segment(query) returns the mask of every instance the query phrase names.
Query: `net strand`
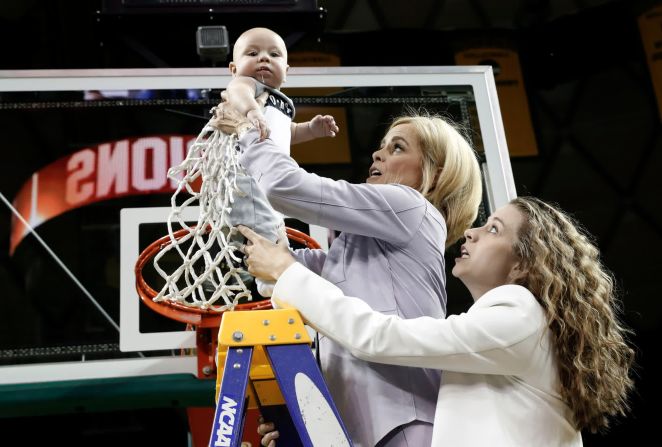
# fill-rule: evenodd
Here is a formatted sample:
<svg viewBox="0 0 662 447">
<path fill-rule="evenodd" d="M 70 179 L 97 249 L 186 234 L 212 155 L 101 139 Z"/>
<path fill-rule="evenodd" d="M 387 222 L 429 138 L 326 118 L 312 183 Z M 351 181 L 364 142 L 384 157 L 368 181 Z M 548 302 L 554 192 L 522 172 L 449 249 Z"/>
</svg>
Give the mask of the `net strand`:
<svg viewBox="0 0 662 447">
<path fill-rule="evenodd" d="M 228 135 L 211 125 L 211 119 L 189 148 L 185 159 L 179 165 L 169 169 L 167 176 L 178 184 L 171 198 L 171 210 L 167 220 L 169 243 L 163 245 L 153 261 L 155 271 L 166 281 L 154 300 L 155 302 L 164 301 L 173 302 L 189 307 L 220 312 L 233 309 L 241 298 L 251 300 L 252 296 L 241 275 L 248 273 L 241 267 L 242 259 L 237 253 L 241 247 L 231 239 L 238 231 L 229 223 L 229 215 L 236 198 L 247 196 L 237 185 L 237 174 L 245 175 L 239 161 L 236 134 Z M 182 217 L 185 208 L 197 204 L 200 210 L 196 225 L 188 225 Z M 182 262 L 175 270 L 169 273 L 161 265 L 165 256 L 174 252 Z M 202 181 L 199 191 L 195 190 L 194 183 Z M 185 230 L 183 236 L 176 237 L 175 232 Z M 217 247 L 218 253 L 211 255 Z"/>
</svg>

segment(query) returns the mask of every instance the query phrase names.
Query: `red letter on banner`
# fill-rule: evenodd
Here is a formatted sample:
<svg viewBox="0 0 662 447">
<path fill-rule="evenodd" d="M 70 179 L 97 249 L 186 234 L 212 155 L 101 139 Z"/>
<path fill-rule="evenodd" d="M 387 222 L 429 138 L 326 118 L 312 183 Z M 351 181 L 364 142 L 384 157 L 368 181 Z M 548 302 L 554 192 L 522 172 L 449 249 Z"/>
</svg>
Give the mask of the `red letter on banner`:
<svg viewBox="0 0 662 447">
<path fill-rule="evenodd" d="M 67 164 L 67 171 L 71 174 L 66 178 L 65 198 L 66 202 L 73 205 L 84 201 L 92 196 L 94 188 L 94 183 L 90 181 L 84 182 L 81 181 L 90 176 L 94 172 L 95 160 L 95 152 L 90 149 L 85 149 L 72 155 Z"/>
</svg>

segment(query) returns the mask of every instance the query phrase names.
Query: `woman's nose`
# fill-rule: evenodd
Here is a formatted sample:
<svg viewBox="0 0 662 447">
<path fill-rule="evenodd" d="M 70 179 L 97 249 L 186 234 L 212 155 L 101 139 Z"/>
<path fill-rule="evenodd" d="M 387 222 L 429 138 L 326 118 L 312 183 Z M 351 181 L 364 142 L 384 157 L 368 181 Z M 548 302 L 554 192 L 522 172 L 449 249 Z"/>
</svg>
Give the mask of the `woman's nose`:
<svg viewBox="0 0 662 447">
<path fill-rule="evenodd" d="M 470 229 L 465 230 L 464 235 L 465 239 L 468 240 L 473 240 L 473 229 L 470 228 Z"/>
<path fill-rule="evenodd" d="M 383 161 L 383 156 L 381 148 L 380 150 L 374 151 L 372 155 L 373 162 L 374 161 Z"/>
</svg>

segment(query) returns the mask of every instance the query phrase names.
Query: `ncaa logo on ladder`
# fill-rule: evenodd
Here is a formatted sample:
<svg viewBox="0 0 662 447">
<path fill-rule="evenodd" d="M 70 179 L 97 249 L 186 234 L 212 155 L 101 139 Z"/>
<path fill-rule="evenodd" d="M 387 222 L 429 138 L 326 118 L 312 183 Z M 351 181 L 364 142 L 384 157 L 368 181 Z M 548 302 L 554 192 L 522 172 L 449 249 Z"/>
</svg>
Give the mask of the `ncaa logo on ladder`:
<svg viewBox="0 0 662 447">
<path fill-rule="evenodd" d="M 237 403 L 236 401 L 226 396 L 222 396 L 222 402 L 220 406 L 221 411 L 216 421 L 216 426 L 215 430 L 217 438 L 213 445 L 216 447 L 223 447 L 230 446 L 232 436 L 236 418 L 235 419 Z"/>
</svg>

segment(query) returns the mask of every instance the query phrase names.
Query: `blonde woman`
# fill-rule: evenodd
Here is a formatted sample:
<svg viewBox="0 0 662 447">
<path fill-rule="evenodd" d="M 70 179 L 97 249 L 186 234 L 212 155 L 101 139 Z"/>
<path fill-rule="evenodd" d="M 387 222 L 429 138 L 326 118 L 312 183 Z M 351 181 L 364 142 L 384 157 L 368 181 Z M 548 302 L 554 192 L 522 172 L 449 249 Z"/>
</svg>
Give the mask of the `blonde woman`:
<svg viewBox="0 0 662 447">
<path fill-rule="evenodd" d="M 324 178 L 304 171 L 269 139 L 261 141 L 258 130 L 250 129 L 240 137 L 241 163 L 264 191 L 273 207 L 287 216 L 342 232 L 333 242 L 327 254 L 320 250 L 298 250 L 295 255 L 300 263 L 340 287 L 344 294 L 363 297 L 368 305 L 382 313 L 407 318 L 426 316 L 443 319 L 446 309 L 444 248 L 457 241 L 475 219 L 482 196 L 480 170 L 473 150 L 456 129 L 441 117 L 419 114 L 395 119 L 373 155 L 366 183 L 356 184 Z M 360 447 L 386 446 L 391 447 L 429 445 L 440 378 L 439 370 L 368 363 L 357 359 L 333 340 L 322 336 L 319 347 L 322 370 L 329 388 L 355 446 Z M 234 112 L 226 102 L 222 106 L 225 119 Z M 238 122 L 244 118 L 234 114 Z M 275 124 L 267 123 L 272 130 Z"/>
<path fill-rule="evenodd" d="M 581 430 L 596 431 L 607 427 L 611 416 L 625 414 L 628 408 L 627 396 L 633 385 L 631 370 L 634 353 L 626 341 L 627 330 L 619 322 L 612 276 L 601 264 L 598 251 L 584 232 L 563 212 L 537 199 L 518 198 L 493 213 L 484 226 L 465 231 L 466 239 L 452 271 L 468 288 L 476 303 L 466 312 L 443 319 L 426 317 L 407 319 L 375 312 L 362 300 L 345 296 L 342 290 L 302 267 L 286 252 L 247 229 L 241 231 L 254 243 L 247 247 L 249 271 L 257 276 L 277 280 L 273 300 L 277 305 L 297 308 L 312 327 L 332 338 L 358 358 L 374 362 L 440 369 L 444 371 L 437 403 L 432 446 L 582 446 Z M 276 437 L 276 432 L 270 432 L 263 440 L 264 445 Z"/>
</svg>

